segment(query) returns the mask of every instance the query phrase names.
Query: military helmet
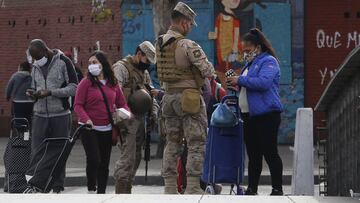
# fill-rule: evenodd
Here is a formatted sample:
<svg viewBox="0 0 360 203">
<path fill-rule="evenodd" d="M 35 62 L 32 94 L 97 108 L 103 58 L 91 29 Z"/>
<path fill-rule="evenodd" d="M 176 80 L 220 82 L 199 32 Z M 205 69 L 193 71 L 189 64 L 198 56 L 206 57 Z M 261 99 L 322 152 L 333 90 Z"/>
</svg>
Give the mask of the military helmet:
<svg viewBox="0 0 360 203">
<path fill-rule="evenodd" d="M 144 115 L 150 111 L 152 107 L 152 99 L 149 93 L 144 89 L 138 89 L 129 96 L 128 100 L 128 104 L 130 109 L 133 114 L 138 115 Z"/>
</svg>

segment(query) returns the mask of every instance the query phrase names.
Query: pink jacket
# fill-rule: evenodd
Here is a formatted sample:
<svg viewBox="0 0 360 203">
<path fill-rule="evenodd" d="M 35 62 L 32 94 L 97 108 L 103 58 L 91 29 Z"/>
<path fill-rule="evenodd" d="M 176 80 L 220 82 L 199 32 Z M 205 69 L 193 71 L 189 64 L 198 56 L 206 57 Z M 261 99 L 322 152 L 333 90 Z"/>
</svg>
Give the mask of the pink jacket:
<svg viewBox="0 0 360 203">
<path fill-rule="evenodd" d="M 80 83 L 77 88 L 76 94 L 75 98 L 74 109 L 78 117 L 79 122 L 85 123 L 90 119 L 94 125 L 101 126 L 110 124 L 106 107 L 104 102 L 103 97 L 99 88 L 96 84 L 92 85 L 92 83 L 89 78 L 84 78 Z M 124 108 L 130 111 L 122 91 L 118 85 L 113 87 L 108 83 L 105 85 L 101 85 L 109 103 L 110 109 L 113 113 L 115 110 L 115 105 L 117 109 L 118 108 Z"/>
</svg>

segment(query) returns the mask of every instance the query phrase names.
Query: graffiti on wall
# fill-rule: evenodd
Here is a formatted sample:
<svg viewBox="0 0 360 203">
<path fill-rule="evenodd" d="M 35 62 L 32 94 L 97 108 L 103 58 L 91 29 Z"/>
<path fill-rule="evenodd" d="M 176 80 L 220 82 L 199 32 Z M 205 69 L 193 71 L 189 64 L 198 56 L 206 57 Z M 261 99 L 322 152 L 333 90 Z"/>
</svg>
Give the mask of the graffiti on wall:
<svg viewBox="0 0 360 203">
<path fill-rule="evenodd" d="M 360 45 L 360 34 L 356 31 L 352 31 L 344 33 L 338 31 L 332 32 L 327 32 L 326 33 L 324 29 L 318 29 L 316 33 L 316 45 L 317 49 L 342 49 L 342 48 L 350 50 Z M 320 83 L 323 87 L 324 86 L 328 83 L 325 82 L 328 81 L 334 76 L 337 69 L 336 65 L 338 65 L 339 64 L 335 64 L 330 68 L 326 66 L 322 67 L 319 68 L 320 79 Z"/>
<path fill-rule="evenodd" d="M 346 48 L 353 48 L 360 45 L 360 35 L 357 31 L 353 31 L 346 33 L 341 33 L 338 31 L 336 31 L 332 34 L 326 33 L 323 29 L 319 29 L 316 34 L 316 40 L 317 48 L 336 48 L 334 49 L 344 46 L 346 46 Z"/>
<path fill-rule="evenodd" d="M 315 107 L 321 95 L 339 67 L 351 50 L 360 45 L 359 14 L 360 1 L 355 0 L 339 1 L 318 0 L 316 1 L 309 1 L 306 5 L 306 17 L 312 21 L 305 24 L 306 35 L 307 37 L 305 42 L 306 50 L 306 63 L 305 76 L 307 79 L 305 85 L 305 105 L 309 107 Z M 321 125 L 322 115 L 317 113 L 315 114 L 316 120 L 315 125 Z M 326 3 L 326 7 L 322 6 Z"/>
</svg>

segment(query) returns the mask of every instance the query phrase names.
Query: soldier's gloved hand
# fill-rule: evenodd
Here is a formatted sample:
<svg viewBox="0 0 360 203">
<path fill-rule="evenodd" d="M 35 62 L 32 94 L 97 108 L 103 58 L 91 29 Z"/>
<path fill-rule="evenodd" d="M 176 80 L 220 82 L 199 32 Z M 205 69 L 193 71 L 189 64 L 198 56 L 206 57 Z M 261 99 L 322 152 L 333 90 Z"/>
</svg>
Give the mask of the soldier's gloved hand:
<svg viewBox="0 0 360 203">
<path fill-rule="evenodd" d="M 115 114 L 117 113 L 114 113 L 112 119 L 113 117 L 113 120 L 116 126 L 117 124 L 118 123 L 119 123 L 123 121 L 123 119 L 119 116 Z"/>
<path fill-rule="evenodd" d="M 153 97 L 157 97 L 160 91 L 159 89 L 151 89 L 151 93 Z"/>
</svg>

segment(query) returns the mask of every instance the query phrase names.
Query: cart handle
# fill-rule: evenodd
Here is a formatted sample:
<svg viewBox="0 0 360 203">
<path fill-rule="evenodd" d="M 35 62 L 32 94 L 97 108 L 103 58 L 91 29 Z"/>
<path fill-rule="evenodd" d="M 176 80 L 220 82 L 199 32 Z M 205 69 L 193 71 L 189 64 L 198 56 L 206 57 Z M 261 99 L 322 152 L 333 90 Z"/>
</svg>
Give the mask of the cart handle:
<svg viewBox="0 0 360 203">
<path fill-rule="evenodd" d="M 228 100 L 236 100 L 237 102 L 238 98 L 238 97 L 234 95 L 227 95 L 223 97 L 221 101 L 221 103 L 224 103 Z"/>
<path fill-rule="evenodd" d="M 28 119 L 24 118 L 13 118 L 11 121 L 11 126 L 13 129 L 15 122 L 23 122 L 26 124 L 20 125 L 18 126 L 25 127 L 29 127 L 29 123 Z"/>
<path fill-rule="evenodd" d="M 78 135 L 79 135 L 81 130 L 85 129 L 86 130 L 91 130 L 92 128 L 92 126 L 88 124 L 83 124 L 85 125 L 80 125 L 75 131 L 71 137 L 70 139 L 71 143 L 74 139 L 77 139 Z"/>
</svg>

